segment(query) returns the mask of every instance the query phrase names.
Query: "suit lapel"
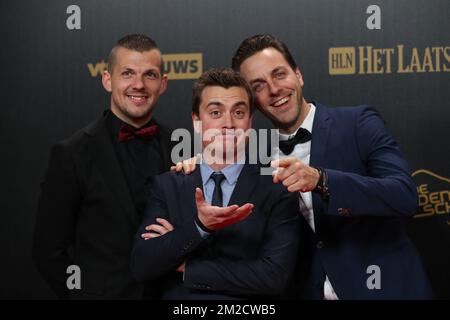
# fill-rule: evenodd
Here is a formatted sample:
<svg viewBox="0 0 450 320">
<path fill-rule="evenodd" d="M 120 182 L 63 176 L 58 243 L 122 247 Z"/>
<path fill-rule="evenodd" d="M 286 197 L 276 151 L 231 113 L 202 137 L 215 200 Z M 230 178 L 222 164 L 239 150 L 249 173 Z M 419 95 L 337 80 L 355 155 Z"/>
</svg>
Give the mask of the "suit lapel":
<svg viewBox="0 0 450 320">
<path fill-rule="evenodd" d="M 326 107 L 315 102 L 316 109 L 313 123 L 310 158 L 310 166 L 324 166 L 326 159 L 326 153 L 329 134 L 330 120 Z"/>
<path fill-rule="evenodd" d="M 170 157 L 171 156 L 171 152 L 172 146 L 171 139 L 169 131 L 165 127 L 161 125 L 155 120 L 155 123 L 159 126 L 160 130 L 159 132 L 158 139 L 161 149 L 162 154 L 161 155 L 165 168 L 165 170 L 169 170 L 171 165 L 173 164 Z"/>
<path fill-rule="evenodd" d="M 184 199 L 184 203 L 188 205 L 189 205 L 190 212 L 194 212 L 195 213 L 197 212 L 195 198 L 195 190 L 197 187 L 203 190 L 203 184 L 202 182 L 200 170 L 198 166 L 197 167 L 197 168 L 194 172 L 189 175 L 185 175 L 183 181 Z"/>
<path fill-rule="evenodd" d="M 127 215 L 132 221 L 132 223 L 138 223 L 138 219 L 137 212 L 124 176 L 116 155 L 106 127 L 104 118 L 101 118 L 85 129 L 85 133 L 92 138 L 89 144 L 88 143 L 89 152 L 93 159 L 96 166 L 100 172 L 114 196 L 122 206 Z"/>
<path fill-rule="evenodd" d="M 258 165 L 245 164 L 239 176 L 235 187 L 233 191 L 228 205 L 236 204 L 240 206 L 246 203 L 250 197 L 258 181 L 259 167 Z"/>
<path fill-rule="evenodd" d="M 236 205 L 241 206 L 250 201 L 251 194 L 254 193 L 254 190 L 259 180 L 258 178 L 259 172 L 259 165 L 245 164 L 239 176 L 235 187 L 232 193 L 228 206 L 236 204 Z M 216 237 L 220 236 L 224 236 L 230 232 L 234 232 L 238 226 L 237 224 L 233 224 L 225 228 L 217 231 L 216 232 Z M 255 212 L 255 209 L 252 210 Z"/>
<path fill-rule="evenodd" d="M 329 131 L 331 124 L 331 120 L 328 114 L 326 107 L 317 103 L 313 102 L 316 108 L 313 124 L 311 146 L 310 166 L 321 167 L 326 167 L 327 154 L 326 153 L 329 136 Z M 322 201 L 317 193 L 312 193 L 313 208 L 316 232 L 318 232 L 321 224 L 319 220 L 322 214 L 320 214 L 323 210 L 322 205 Z"/>
</svg>

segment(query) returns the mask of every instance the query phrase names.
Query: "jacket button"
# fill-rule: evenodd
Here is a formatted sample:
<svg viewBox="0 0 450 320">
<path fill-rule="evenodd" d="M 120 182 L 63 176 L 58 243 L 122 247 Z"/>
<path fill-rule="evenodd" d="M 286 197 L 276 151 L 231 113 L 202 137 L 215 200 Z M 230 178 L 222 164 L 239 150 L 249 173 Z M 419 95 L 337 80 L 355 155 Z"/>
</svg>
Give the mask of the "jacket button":
<svg viewBox="0 0 450 320">
<path fill-rule="evenodd" d="M 317 248 L 319 249 L 323 248 L 324 244 L 323 241 L 318 241 L 316 245 Z"/>
</svg>

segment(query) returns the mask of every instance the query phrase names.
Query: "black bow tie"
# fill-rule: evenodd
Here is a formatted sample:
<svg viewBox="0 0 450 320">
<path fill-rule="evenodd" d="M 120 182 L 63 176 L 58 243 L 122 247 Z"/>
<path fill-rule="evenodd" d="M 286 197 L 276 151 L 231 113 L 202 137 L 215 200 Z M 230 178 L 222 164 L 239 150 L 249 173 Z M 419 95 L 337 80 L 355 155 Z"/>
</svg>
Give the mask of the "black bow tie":
<svg viewBox="0 0 450 320">
<path fill-rule="evenodd" d="M 311 134 L 308 130 L 300 127 L 295 136 L 287 140 L 281 141 L 279 143 L 279 147 L 282 152 L 286 155 L 287 155 L 291 154 L 294 149 L 295 145 L 307 142 L 311 140 Z"/>
</svg>

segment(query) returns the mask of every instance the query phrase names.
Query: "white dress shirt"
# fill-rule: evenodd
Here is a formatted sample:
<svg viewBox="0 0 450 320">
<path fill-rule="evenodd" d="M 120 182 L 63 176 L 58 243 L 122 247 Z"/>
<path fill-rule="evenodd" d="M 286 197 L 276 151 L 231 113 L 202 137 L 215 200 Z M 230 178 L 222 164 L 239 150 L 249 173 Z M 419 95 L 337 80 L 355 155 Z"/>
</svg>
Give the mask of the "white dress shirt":
<svg viewBox="0 0 450 320">
<path fill-rule="evenodd" d="M 303 215 L 312 229 L 315 232 L 314 216 L 312 198 L 312 192 L 299 192 L 300 200 L 299 198 L 300 211 Z M 285 155 L 282 151 L 278 150 L 272 157 L 272 159 L 282 158 L 288 156 L 294 156 L 299 159 L 308 166 L 310 162 L 311 140 L 305 143 L 297 144 L 290 155 Z M 291 134 L 285 134 L 279 133 L 279 137 L 280 141 L 287 140 L 295 135 L 300 127 L 308 130 L 312 134 L 313 123 L 316 109 L 314 105 L 310 102 L 310 110 L 306 118 L 297 130 Z M 324 298 L 327 300 L 339 300 L 327 276 L 324 285 Z"/>
</svg>

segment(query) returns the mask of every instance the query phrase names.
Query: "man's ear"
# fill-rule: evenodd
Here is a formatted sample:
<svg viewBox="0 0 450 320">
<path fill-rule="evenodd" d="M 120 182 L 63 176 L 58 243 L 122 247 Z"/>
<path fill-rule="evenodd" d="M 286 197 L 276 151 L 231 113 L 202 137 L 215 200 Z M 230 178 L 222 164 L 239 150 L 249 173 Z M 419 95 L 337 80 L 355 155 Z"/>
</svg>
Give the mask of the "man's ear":
<svg viewBox="0 0 450 320">
<path fill-rule="evenodd" d="M 201 121 L 198 114 L 192 112 L 192 116 L 193 128 L 195 132 L 195 133 L 200 134 L 201 130 Z"/>
<path fill-rule="evenodd" d="M 295 72 L 296 75 L 300 82 L 301 87 L 303 87 L 304 83 L 301 72 L 300 71 L 298 67 L 297 67 L 294 72 Z"/>
<path fill-rule="evenodd" d="M 111 93 L 112 91 L 111 78 L 111 74 L 107 71 L 109 70 L 104 70 L 102 76 L 102 81 L 103 87 L 104 87 L 106 91 Z"/>
<path fill-rule="evenodd" d="M 161 95 L 166 91 L 168 83 L 168 78 L 166 74 L 165 73 L 162 77 L 162 80 L 159 92 L 159 95 Z"/>
</svg>

